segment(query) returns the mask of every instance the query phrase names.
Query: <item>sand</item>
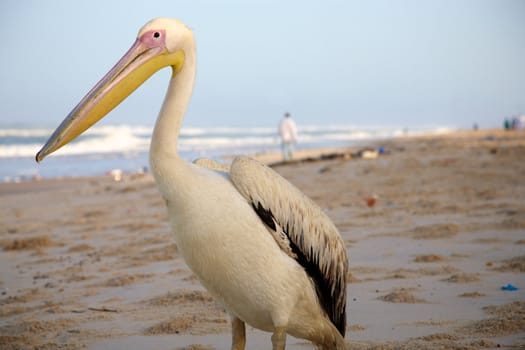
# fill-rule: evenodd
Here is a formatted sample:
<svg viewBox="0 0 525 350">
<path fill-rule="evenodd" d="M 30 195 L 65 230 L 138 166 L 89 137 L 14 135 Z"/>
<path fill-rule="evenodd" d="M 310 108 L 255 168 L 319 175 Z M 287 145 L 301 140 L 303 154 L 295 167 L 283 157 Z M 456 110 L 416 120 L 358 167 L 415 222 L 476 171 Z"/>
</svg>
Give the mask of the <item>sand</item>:
<svg viewBox="0 0 525 350">
<path fill-rule="evenodd" d="M 525 349 L 525 133 L 492 130 L 379 141 L 366 146 L 385 148 L 386 153 L 374 159 L 355 157 L 357 149 L 321 150 L 299 154 L 311 160 L 273 167 L 318 203 L 334 221 L 346 242 L 349 256 L 347 341 L 353 349 Z M 0 349 L 230 349 L 229 317 L 205 290 L 184 263 L 171 236 L 164 204 L 150 175 L 125 175 L 121 183 L 106 177 L 49 180 L 0 185 Z M 248 349 L 270 348 L 270 334 L 247 327 Z M 288 337 L 288 349 L 313 349 L 312 345 L 302 340 Z M 313 160 L 326 152 L 339 155 L 323 160 Z M 517 291 L 500 290 L 507 283 L 519 287 Z M 264 162 L 276 162 L 276 155 L 263 155 Z"/>
</svg>

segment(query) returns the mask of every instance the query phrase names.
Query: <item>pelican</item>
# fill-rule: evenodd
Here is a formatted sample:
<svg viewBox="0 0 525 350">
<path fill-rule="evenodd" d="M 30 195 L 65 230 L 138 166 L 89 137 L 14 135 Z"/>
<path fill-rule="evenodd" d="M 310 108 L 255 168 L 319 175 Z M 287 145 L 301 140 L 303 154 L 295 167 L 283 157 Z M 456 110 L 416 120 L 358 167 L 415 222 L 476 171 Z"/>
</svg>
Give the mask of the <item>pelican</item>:
<svg viewBox="0 0 525 350">
<path fill-rule="evenodd" d="M 193 89 L 196 67 L 195 41 L 192 31 L 181 22 L 173 19 L 157 18 L 147 23 L 139 32 L 134 44 L 109 72 L 96 84 L 62 122 L 36 156 L 37 162 L 71 141 L 107 114 L 160 68 L 171 67 L 172 72 L 167 93 L 154 127 L 150 147 L 150 165 L 157 185 L 166 203 L 172 229 L 177 246 L 190 269 L 194 272 L 202 284 L 230 314 L 232 325 L 232 349 L 239 350 L 246 348 L 245 324 L 270 333 L 273 350 L 285 350 L 287 334 L 313 342 L 319 349 L 344 349 L 346 321 L 346 280 L 348 265 L 345 245 L 337 229 L 321 208 L 270 168 L 248 157 L 236 157 L 228 169 L 202 159 L 194 163 L 185 162 L 177 152 L 178 138 L 184 113 Z"/>
</svg>

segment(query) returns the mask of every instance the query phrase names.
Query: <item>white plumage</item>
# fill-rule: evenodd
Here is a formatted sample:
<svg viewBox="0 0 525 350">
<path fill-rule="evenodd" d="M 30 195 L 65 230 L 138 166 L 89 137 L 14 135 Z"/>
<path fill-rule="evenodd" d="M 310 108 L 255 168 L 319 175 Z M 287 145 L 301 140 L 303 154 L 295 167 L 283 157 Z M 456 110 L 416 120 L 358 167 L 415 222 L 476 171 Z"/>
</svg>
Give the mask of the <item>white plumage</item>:
<svg viewBox="0 0 525 350">
<path fill-rule="evenodd" d="M 191 96 L 195 73 L 195 46 L 192 32 L 180 21 L 169 19 L 155 19 L 142 28 L 133 47 L 79 104 L 64 121 L 37 155 L 39 161 L 77 136 L 117 105 L 154 72 L 165 66 L 172 66 L 173 73 L 165 100 L 155 126 L 150 149 L 150 164 L 160 191 L 166 201 L 176 243 L 186 262 L 202 283 L 232 316 L 233 349 L 245 349 L 245 323 L 272 333 L 273 349 L 285 349 L 286 333 L 309 340 L 323 349 L 343 349 L 346 323 L 346 289 L 347 259 L 345 245 L 334 225 L 318 206 L 271 169 L 247 157 L 237 157 L 229 170 L 202 158 L 193 164 L 183 160 L 177 153 L 177 140 L 184 112 Z"/>
</svg>

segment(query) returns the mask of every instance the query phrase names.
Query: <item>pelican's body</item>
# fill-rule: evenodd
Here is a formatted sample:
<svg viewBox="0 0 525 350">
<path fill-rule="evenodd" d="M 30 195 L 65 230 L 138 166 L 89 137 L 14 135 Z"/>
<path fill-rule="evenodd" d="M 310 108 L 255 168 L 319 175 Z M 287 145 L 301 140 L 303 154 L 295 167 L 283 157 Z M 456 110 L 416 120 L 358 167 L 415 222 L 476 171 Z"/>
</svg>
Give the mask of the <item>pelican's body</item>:
<svg viewBox="0 0 525 350">
<path fill-rule="evenodd" d="M 188 187 L 167 200 L 170 218 L 177 245 L 186 262 L 202 283 L 226 308 L 231 314 L 252 326 L 273 333 L 276 324 L 287 325 L 288 333 L 300 338 L 315 339 L 320 343 L 327 330 L 337 331 L 323 313 L 318 301 L 316 293 L 306 272 L 299 264 L 280 249 L 264 224 L 253 209 L 239 193 L 228 178 L 209 170 L 181 161 L 179 169 L 195 178 L 196 187 Z M 189 198 L 207 198 L 203 201 L 184 201 L 185 195 Z"/>
<path fill-rule="evenodd" d="M 195 47 L 192 33 L 179 21 L 167 19 L 156 19 L 147 24 L 140 32 L 136 43 L 99 84 L 80 102 L 56 131 L 37 156 L 39 160 L 67 143 L 105 115 L 158 69 L 169 65 L 174 70 L 165 100 L 155 126 L 150 147 L 150 164 L 160 191 L 166 202 L 176 243 L 186 262 L 202 283 L 232 316 L 233 349 L 243 349 L 245 345 L 245 324 L 273 333 L 272 340 L 273 349 L 285 349 L 285 333 L 310 340 L 323 349 L 344 349 L 347 259 L 344 244 L 335 227 L 322 211 L 298 190 L 270 169 L 246 157 L 236 157 L 228 172 L 209 165 L 206 161 L 193 164 L 185 161 L 177 154 L 177 143 L 183 115 L 191 95 L 195 73 Z"/>
</svg>

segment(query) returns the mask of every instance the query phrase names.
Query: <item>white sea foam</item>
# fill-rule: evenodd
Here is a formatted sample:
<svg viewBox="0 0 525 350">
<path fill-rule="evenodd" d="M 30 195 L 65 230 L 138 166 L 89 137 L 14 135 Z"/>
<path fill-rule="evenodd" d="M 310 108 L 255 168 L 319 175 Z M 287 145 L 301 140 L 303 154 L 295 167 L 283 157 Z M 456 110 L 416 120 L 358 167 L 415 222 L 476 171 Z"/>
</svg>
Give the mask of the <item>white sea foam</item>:
<svg viewBox="0 0 525 350">
<path fill-rule="evenodd" d="M 28 144 L 26 145 L 0 145 L 0 158 L 28 157 L 36 155 L 41 146 L 40 144 Z"/>
<path fill-rule="evenodd" d="M 117 153 L 140 152 L 148 149 L 149 142 L 150 128 L 141 127 L 119 126 L 100 126 L 88 131 L 85 136 L 83 136 L 56 152 L 60 155 L 77 155 L 99 153 Z M 0 129 L 0 158 L 10 157 L 33 157 L 52 133 L 52 129 Z"/>
<path fill-rule="evenodd" d="M 50 135 L 53 129 L 41 128 L 31 128 L 27 129 L 15 128 L 6 128 L 4 129 L 0 128 L 0 137 L 45 137 Z"/>
<path fill-rule="evenodd" d="M 179 145 L 181 151 L 192 151 L 197 152 L 223 149 L 227 151 L 260 148 L 276 147 L 279 143 L 275 128 L 264 127 L 252 128 L 228 127 L 202 128 L 187 127 L 181 130 Z M 147 152 L 153 127 L 147 126 L 113 125 L 94 126 L 82 136 L 57 152 L 56 155 L 119 154 L 129 154 Z M 352 126 L 322 126 L 309 125 L 299 128 L 299 144 L 314 146 L 319 145 L 342 145 L 361 140 L 396 137 L 406 134 L 405 130 L 397 128 L 359 128 Z M 51 134 L 53 129 L 39 128 L 33 128 L 22 129 L 12 128 L 8 129 L 0 129 L 0 158 L 27 157 L 33 157 Z M 450 128 L 433 128 L 410 131 L 410 134 L 427 133 L 441 133 L 450 131 Z"/>
</svg>

